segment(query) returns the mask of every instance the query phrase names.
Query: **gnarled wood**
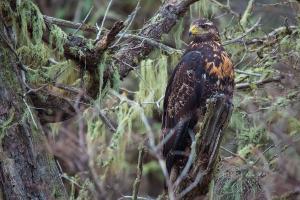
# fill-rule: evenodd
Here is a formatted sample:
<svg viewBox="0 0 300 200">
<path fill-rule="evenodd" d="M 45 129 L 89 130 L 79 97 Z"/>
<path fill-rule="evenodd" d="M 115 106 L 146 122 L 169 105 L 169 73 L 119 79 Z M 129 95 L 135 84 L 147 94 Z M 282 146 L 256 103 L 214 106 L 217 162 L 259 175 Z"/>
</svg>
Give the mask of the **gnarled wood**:
<svg viewBox="0 0 300 200">
<path fill-rule="evenodd" d="M 47 150 L 46 140 L 40 122 L 32 108 L 31 100 L 23 96 L 26 87 L 22 78 L 22 70 L 16 56 L 7 45 L 15 43 L 11 40 L 12 36 L 9 27 L 4 25 L 5 21 L 0 18 L 0 110 L 0 186 L 4 199 L 18 199 L 22 200 L 31 199 L 67 199 L 67 195 L 54 159 Z"/>
<path fill-rule="evenodd" d="M 187 171 L 184 169 L 180 169 L 176 166 L 172 168 L 171 176 L 170 178 L 173 182 L 173 189 L 176 196 L 180 199 L 193 199 L 207 193 L 209 185 L 213 177 L 215 168 L 218 158 L 219 148 L 224 134 L 224 130 L 227 126 L 231 116 L 232 110 L 232 104 L 226 100 L 225 95 L 217 95 L 207 100 L 207 110 L 199 132 L 196 135 L 192 147 L 190 158 L 187 163 Z"/>
</svg>

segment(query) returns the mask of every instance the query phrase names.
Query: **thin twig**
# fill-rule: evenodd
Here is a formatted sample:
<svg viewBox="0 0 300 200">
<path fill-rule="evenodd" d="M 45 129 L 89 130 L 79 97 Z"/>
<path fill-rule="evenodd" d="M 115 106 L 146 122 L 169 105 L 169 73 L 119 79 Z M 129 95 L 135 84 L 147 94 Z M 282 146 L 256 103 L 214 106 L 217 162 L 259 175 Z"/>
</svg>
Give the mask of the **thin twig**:
<svg viewBox="0 0 300 200">
<path fill-rule="evenodd" d="M 224 46 L 227 45 L 237 42 L 241 42 L 239 41 L 253 31 L 260 25 L 261 17 L 260 17 L 252 27 L 248 29 L 241 35 L 233 39 L 229 40 L 228 40 L 224 42 L 223 43 Z"/>
<path fill-rule="evenodd" d="M 248 18 L 250 17 L 254 4 L 254 1 L 256 0 L 249 0 L 248 4 L 244 12 L 240 21 L 241 26 L 244 28 L 245 28 L 248 22 Z"/>
<path fill-rule="evenodd" d="M 78 29 L 85 32 L 97 33 L 97 28 L 96 26 L 92 26 L 87 24 L 74 22 L 57 18 L 49 16 L 43 15 L 44 21 L 49 24 L 54 24 L 60 27 L 64 27 L 74 29 Z"/>
<path fill-rule="evenodd" d="M 98 30 L 97 37 L 96 35 L 96 40 L 99 40 L 101 35 L 102 30 L 107 16 L 109 10 L 112 4 L 113 0 L 110 0 L 110 1 L 105 12 L 101 25 L 101 26 Z"/>
<path fill-rule="evenodd" d="M 140 0 L 139 0 L 133 12 L 129 15 L 127 20 L 124 23 L 124 24 L 126 27 L 122 34 L 121 35 L 112 47 L 116 46 L 124 36 L 126 32 L 127 32 L 131 25 L 133 21 L 134 20 L 137 13 L 140 8 Z"/>
<path fill-rule="evenodd" d="M 82 22 L 81 23 L 81 24 L 76 30 L 73 34 L 76 34 L 85 23 L 87 19 L 90 15 L 92 10 L 93 10 L 94 6 L 92 6 L 88 12 L 86 16 Z"/>
<path fill-rule="evenodd" d="M 160 42 L 156 41 L 153 39 L 143 36 L 141 36 L 133 34 L 130 34 L 126 33 L 128 34 L 123 34 L 123 37 L 126 38 L 132 38 L 142 40 L 153 46 L 162 50 L 169 54 L 177 53 L 179 54 L 183 54 L 183 51 L 181 50 L 176 49 L 164 44 Z M 118 34 L 119 37 L 122 37 L 120 36 L 122 35 Z"/>
<path fill-rule="evenodd" d="M 236 12 L 233 10 L 232 9 L 230 6 L 229 1 L 227 5 L 225 5 L 221 3 L 216 0 L 211 0 L 209 1 L 213 3 L 220 8 L 225 10 L 233 15 L 238 18 L 240 17 L 240 14 Z"/>
<path fill-rule="evenodd" d="M 237 157 L 243 161 L 243 162 L 247 163 L 246 159 L 245 159 L 241 156 L 240 155 L 233 152 L 229 150 L 222 146 L 220 146 L 220 150 L 221 149 L 225 151 L 233 156 Z"/>
<path fill-rule="evenodd" d="M 23 100 L 23 101 L 27 108 L 29 112 L 31 118 L 36 129 L 38 129 L 38 127 L 32 112 L 30 107 L 24 97 Z"/>
<path fill-rule="evenodd" d="M 243 83 L 237 84 L 235 88 L 240 90 L 247 89 L 251 88 L 253 85 L 260 86 L 268 83 L 275 82 L 279 82 L 285 77 L 281 76 L 277 76 L 275 77 L 269 78 L 262 80 L 250 83 Z"/>
<path fill-rule="evenodd" d="M 261 74 L 250 72 L 242 71 L 244 70 L 235 69 L 235 73 L 236 72 L 240 74 L 243 74 L 253 76 L 261 77 Z"/>
<path fill-rule="evenodd" d="M 137 168 L 137 176 L 134 182 L 133 189 L 133 193 L 132 198 L 133 200 L 137 200 L 139 189 L 139 188 L 141 181 L 143 170 L 143 159 L 145 151 L 145 148 L 143 144 L 142 143 L 139 147 L 138 163 Z"/>
<path fill-rule="evenodd" d="M 117 131 L 117 126 L 115 126 L 111 119 L 108 118 L 103 111 L 100 111 L 99 114 L 100 117 L 103 122 L 113 134 L 114 133 Z"/>
</svg>

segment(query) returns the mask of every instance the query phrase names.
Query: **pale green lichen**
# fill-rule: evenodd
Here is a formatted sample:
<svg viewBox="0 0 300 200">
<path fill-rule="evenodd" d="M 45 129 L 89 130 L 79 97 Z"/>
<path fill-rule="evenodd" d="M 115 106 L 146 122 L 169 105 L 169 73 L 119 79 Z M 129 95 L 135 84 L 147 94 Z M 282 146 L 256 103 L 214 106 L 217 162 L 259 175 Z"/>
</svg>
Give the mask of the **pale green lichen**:
<svg viewBox="0 0 300 200">
<path fill-rule="evenodd" d="M 153 109 L 157 106 L 156 101 L 160 106 L 162 102 L 162 100 L 161 99 L 164 94 L 167 83 L 167 76 L 168 78 L 167 69 L 168 65 L 167 58 L 166 56 L 161 56 L 158 60 L 154 61 L 155 60 L 148 60 L 142 61 L 141 65 L 140 80 L 141 78 L 139 85 L 139 90 L 135 97 L 137 101 L 142 103 L 145 107 L 145 114 L 148 115 L 152 115 Z M 161 100 L 160 102 L 157 101 Z"/>
<path fill-rule="evenodd" d="M 1 141 L 5 134 L 7 129 L 8 129 L 13 125 L 15 118 L 15 111 L 13 107 L 8 113 L 8 118 L 3 121 L 0 119 L 0 144 L 1 142 Z"/>
<path fill-rule="evenodd" d="M 39 44 L 42 40 L 43 32 L 45 28 L 45 25 L 43 17 L 38 8 L 32 1 L 28 0 L 23 0 L 17 7 L 17 20 L 16 20 L 19 25 L 19 34 L 20 40 L 18 40 L 24 44 L 22 45 L 31 44 L 29 43 L 35 44 Z"/>
<path fill-rule="evenodd" d="M 3 19 L 6 23 L 6 25 L 11 25 L 13 24 L 15 20 L 14 18 L 14 14 L 10 6 L 9 5 L 6 1 L 1 1 L 0 4 L 0 14 Z"/>
<path fill-rule="evenodd" d="M 50 56 L 49 50 L 42 44 L 38 44 L 34 45 L 32 44 L 28 44 L 30 45 L 20 47 L 17 51 L 18 54 L 23 64 L 27 65 L 29 67 L 34 68 L 38 68 L 42 66 L 46 66 L 48 62 L 48 60 Z"/>
<path fill-rule="evenodd" d="M 64 44 L 65 44 L 67 40 L 67 36 L 65 32 L 61 30 L 58 26 L 52 24 L 49 39 L 49 44 L 51 47 L 55 47 L 55 49 L 58 53 L 58 55 L 63 55 L 64 51 Z"/>
<path fill-rule="evenodd" d="M 97 70 L 98 76 L 95 77 L 98 79 L 99 83 L 99 93 L 98 98 L 101 102 L 101 100 L 104 96 L 103 97 L 103 93 L 105 93 L 105 88 L 103 88 L 104 81 L 103 79 L 105 69 L 106 71 L 107 64 L 107 60 L 108 56 L 105 52 L 102 58 L 102 61 L 97 65 L 98 71 Z M 108 84 L 107 82 L 106 87 L 108 87 L 109 82 Z M 107 89 L 106 90 L 107 92 Z"/>
<path fill-rule="evenodd" d="M 113 77 L 113 85 L 112 85 L 114 90 L 118 91 L 120 87 L 120 75 L 118 69 L 114 69 L 113 75 L 112 79 Z"/>
</svg>

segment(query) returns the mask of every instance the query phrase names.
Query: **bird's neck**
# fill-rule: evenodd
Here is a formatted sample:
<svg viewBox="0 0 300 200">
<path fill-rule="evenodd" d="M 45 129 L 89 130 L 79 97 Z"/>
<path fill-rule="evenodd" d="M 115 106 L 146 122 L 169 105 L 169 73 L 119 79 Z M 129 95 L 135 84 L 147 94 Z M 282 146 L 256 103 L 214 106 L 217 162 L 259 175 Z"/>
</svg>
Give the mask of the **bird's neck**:
<svg viewBox="0 0 300 200">
<path fill-rule="evenodd" d="M 219 34 L 206 33 L 208 34 L 203 34 L 198 36 L 194 36 L 192 40 L 194 43 L 198 43 L 209 42 L 209 41 L 214 42 L 219 42 L 220 44 L 220 38 Z"/>
<path fill-rule="evenodd" d="M 207 40 L 194 40 L 189 43 L 187 50 L 188 51 L 194 50 L 200 48 L 202 48 L 206 45 L 204 44 L 209 44 L 213 43 L 217 45 L 217 46 L 221 46 L 221 41 L 219 40 L 214 40 L 211 39 Z"/>
</svg>

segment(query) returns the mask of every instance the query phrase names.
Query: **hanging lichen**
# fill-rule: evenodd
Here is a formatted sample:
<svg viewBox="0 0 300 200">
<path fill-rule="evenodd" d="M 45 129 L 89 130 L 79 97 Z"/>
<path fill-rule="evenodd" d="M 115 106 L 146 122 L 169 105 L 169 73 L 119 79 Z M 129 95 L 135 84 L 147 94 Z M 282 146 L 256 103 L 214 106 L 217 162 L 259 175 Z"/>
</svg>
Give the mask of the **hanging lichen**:
<svg viewBox="0 0 300 200">
<path fill-rule="evenodd" d="M 45 28 L 45 25 L 43 17 L 38 8 L 34 3 L 29 0 L 24 0 L 17 4 L 16 21 L 18 25 L 19 40 L 19 44 L 23 45 L 27 45 L 31 43 L 33 44 L 37 44 L 41 42 L 42 40 L 43 32 Z"/>
<path fill-rule="evenodd" d="M 51 25 L 51 27 L 49 39 L 49 43 L 50 47 L 54 47 L 55 48 L 55 52 L 57 52 L 59 56 L 62 56 L 64 52 L 64 44 L 66 43 L 67 37 L 66 33 L 59 28 L 59 27 L 55 25 Z"/>
<path fill-rule="evenodd" d="M 208 0 L 203 0 L 198 2 L 197 2 L 191 6 L 191 10 L 190 14 L 192 19 L 194 18 L 201 17 L 205 17 L 210 19 L 215 12 L 216 14 L 216 9 L 214 5 Z"/>
<path fill-rule="evenodd" d="M 146 60 L 141 63 L 141 74 L 139 86 L 139 90 L 135 97 L 137 101 L 141 103 L 145 108 L 144 110 L 146 115 L 151 116 L 153 111 L 153 108 L 157 107 L 157 103 L 161 103 L 158 105 L 161 105 L 162 101 L 161 101 L 164 94 L 167 82 L 167 68 L 168 64 L 166 56 L 162 56 L 156 61 L 150 60 Z"/>
</svg>

